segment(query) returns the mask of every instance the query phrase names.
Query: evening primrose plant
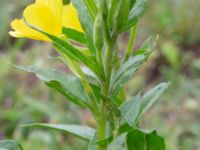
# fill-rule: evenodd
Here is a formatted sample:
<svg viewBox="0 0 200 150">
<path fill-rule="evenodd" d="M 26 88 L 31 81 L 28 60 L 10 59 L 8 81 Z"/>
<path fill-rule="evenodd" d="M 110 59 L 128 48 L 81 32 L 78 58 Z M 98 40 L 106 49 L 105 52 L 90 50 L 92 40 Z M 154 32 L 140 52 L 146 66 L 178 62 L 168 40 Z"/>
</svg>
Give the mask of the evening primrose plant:
<svg viewBox="0 0 200 150">
<path fill-rule="evenodd" d="M 162 83 L 149 90 L 147 93 L 138 92 L 135 96 L 127 99 L 125 88 L 126 84 L 133 76 L 150 55 L 156 43 L 157 37 L 148 39 L 135 53 L 132 53 L 137 25 L 140 18 L 144 13 L 146 8 L 146 4 L 145 0 L 73 0 L 69 1 L 55 0 L 36 0 L 35 3 L 30 5 L 24 10 L 22 19 L 16 19 L 11 23 L 12 29 L 10 35 L 17 38 L 23 37 L 41 41 L 50 42 L 54 48 L 60 55 L 63 61 L 71 70 L 73 75 L 66 74 L 52 69 L 48 69 L 35 66 L 15 66 L 19 69 L 36 74 L 37 77 L 45 82 L 47 86 L 55 90 L 64 96 L 69 101 L 81 107 L 90 111 L 96 122 L 96 128 L 81 125 L 61 124 L 57 125 L 40 123 L 25 125 L 25 127 L 31 127 L 46 128 L 59 131 L 67 134 L 71 134 L 88 142 L 88 150 L 164 150 L 165 146 L 163 138 L 158 135 L 154 129 L 150 130 L 145 130 L 140 127 L 140 121 L 145 112 L 151 107 L 162 93 L 166 90 L 169 85 L 168 83 Z M 130 31 L 130 36 L 129 43 L 122 56 L 119 50 L 120 41 L 118 39 L 121 33 Z M 2 145 L 9 144 L 13 141 L 5 141 Z"/>
</svg>

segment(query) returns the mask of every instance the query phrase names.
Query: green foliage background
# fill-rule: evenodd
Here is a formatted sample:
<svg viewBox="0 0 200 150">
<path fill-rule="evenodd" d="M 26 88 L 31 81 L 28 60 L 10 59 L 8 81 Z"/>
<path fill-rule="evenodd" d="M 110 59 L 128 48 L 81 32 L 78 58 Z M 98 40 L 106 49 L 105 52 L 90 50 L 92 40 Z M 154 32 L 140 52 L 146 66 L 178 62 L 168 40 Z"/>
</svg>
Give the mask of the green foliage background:
<svg viewBox="0 0 200 150">
<path fill-rule="evenodd" d="M 162 80 L 171 80 L 173 84 L 166 94 L 162 98 L 162 100 L 151 109 L 143 121 L 143 126 L 156 127 L 161 135 L 165 137 L 167 144 L 167 149 L 172 150 L 196 150 L 200 148 L 200 120 L 200 112 L 199 108 L 200 92 L 200 62 L 199 58 L 200 54 L 200 34 L 196 31 L 200 31 L 200 25 L 199 21 L 200 17 L 198 10 L 200 3 L 198 0 L 184 0 L 180 1 L 176 0 L 149 0 L 148 10 L 141 22 L 141 26 L 138 30 L 138 37 L 136 43 L 137 47 L 150 35 L 155 34 L 159 34 L 160 38 L 157 49 L 151 57 L 150 60 L 129 83 L 127 89 L 130 96 L 135 94 L 139 89 L 144 88 L 147 90 L 153 85 Z M 94 121 L 90 116 L 88 112 L 77 107 L 65 101 L 63 97 L 47 88 L 44 84 L 38 81 L 35 77 L 17 70 L 10 64 L 32 65 L 34 61 L 36 65 L 53 66 L 65 72 L 69 72 L 65 66 L 59 64 L 59 59 L 51 56 L 57 56 L 52 50 L 48 44 L 40 43 L 23 39 L 16 40 L 11 38 L 8 34 L 10 21 L 14 18 L 21 15 L 23 9 L 31 0 L 1 0 L 0 3 L 0 97 L 0 140 L 7 139 L 20 139 L 24 149 L 53 150 L 61 149 L 66 150 L 80 150 L 85 149 L 86 143 L 71 136 L 61 135 L 55 132 L 51 132 L 44 130 L 31 130 L 20 128 L 20 124 L 36 122 L 65 123 L 80 123 L 94 125 Z M 126 46 L 128 34 L 124 34 L 120 39 L 123 43 L 120 47 L 121 51 Z M 78 145 L 83 145 L 81 149 Z"/>
</svg>

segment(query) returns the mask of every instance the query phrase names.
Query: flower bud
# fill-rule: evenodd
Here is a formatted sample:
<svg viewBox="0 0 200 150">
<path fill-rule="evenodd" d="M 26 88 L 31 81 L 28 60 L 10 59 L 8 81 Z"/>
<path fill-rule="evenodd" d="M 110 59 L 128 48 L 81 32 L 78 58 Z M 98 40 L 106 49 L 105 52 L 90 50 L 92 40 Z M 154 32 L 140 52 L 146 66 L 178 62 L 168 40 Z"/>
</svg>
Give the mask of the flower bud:
<svg viewBox="0 0 200 150">
<path fill-rule="evenodd" d="M 102 31 L 103 33 L 102 22 L 102 16 L 101 15 L 97 15 L 96 20 L 95 18 L 93 33 L 94 45 L 95 45 L 97 49 L 101 49 L 103 46 L 103 36 Z"/>
</svg>

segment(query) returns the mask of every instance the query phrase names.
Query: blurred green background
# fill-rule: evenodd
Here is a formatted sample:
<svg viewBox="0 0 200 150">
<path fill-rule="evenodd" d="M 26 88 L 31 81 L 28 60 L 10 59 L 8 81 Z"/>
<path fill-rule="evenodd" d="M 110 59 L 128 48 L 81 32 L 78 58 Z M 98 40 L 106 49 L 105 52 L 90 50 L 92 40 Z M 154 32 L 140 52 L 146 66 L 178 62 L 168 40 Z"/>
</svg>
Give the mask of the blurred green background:
<svg viewBox="0 0 200 150">
<path fill-rule="evenodd" d="M 150 36 L 158 34 L 159 36 L 158 46 L 151 57 L 138 73 L 127 85 L 127 91 L 129 96 L 133 95 L 141 89 L 147 90 L 152 86 L 161 81 L 173 81 L 170 89 L 161 97 L 159 102 L 152 108 L 142 121 L 142 126 L 148 128 L 156 127 L 160 135 L 164 136 L 166 140 L 167 150 L 200 150 L 200 57 L 200 15 L 199 11 L 200 5 L 200 0 L 148 0 L 148 9 L 145 15 L 142 19 L 138 28 L 138 32 L 135 49 L 140 46 L 142 42 Z M 61 96 L 45 86 L 45 84 L 37 80 L 35 76 L 25 73 L 14 68 L 11 64 L 30 65 L 34 64 L 48 67 L 57 68 L 68 72 L 68 69 L 52 56 L 56 56 L 55 52 L 48 43 L 37 42 L 25 39 L 13 39 L 8 34 L 10 27 L 10 21 L 16 17 L 20 17 L 25 6 L 33 1 L 30 0 L 0 0 L 0 140 L 9 139 L 18 139 L 23 146 L 25 150 L 86 150 L 86 143 L 81 140 L 55 132 L 45 130 L 31 129 L 25 129 L 20 127 L 21 124 L 38 122 L 63 123 L 72 123 L 94 125 L 94 121 L 86 110 L 83 110 L 69 103 Z M 123 49 L 127 42 L 128 33 L 122 36 L 121 41 L 121 48 Z"/>
</svg>

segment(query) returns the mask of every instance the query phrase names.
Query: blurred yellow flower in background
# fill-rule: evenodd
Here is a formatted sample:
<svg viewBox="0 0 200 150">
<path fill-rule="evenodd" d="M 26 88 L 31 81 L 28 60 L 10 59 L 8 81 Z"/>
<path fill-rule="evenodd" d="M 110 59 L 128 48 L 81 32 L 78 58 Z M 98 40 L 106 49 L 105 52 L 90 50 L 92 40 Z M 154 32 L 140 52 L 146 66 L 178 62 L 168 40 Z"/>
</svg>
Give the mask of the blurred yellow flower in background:
<svg viewBox="0 0 200 150">
<path fill-rule="evenodd" d="M 51 40 L 46 36 L 38 31 L 33 29 L 26 24 L 24 20 L 25 19 L 27 23 L 34 27 L 35 27 L 47 33 L 58 37 L 61 36 L 62 32 L 62 26 L 73 29 L 83 32 L 82 28 L 79 21 L 77 14 L 77 12 L 73 5 L 71 4 L 64 6 L 63 5 L 62 0 L 36 0 L 36 2 L 35 3 L 30 5 L 25 9 L 23 13 L 24 19 L 16 19 L 12 21 L 11 26 L 13 30 L 9 32 L 11 36 L 18 38 L 24 37 L 36 40 L 49 41 Z"/>
</svg>

